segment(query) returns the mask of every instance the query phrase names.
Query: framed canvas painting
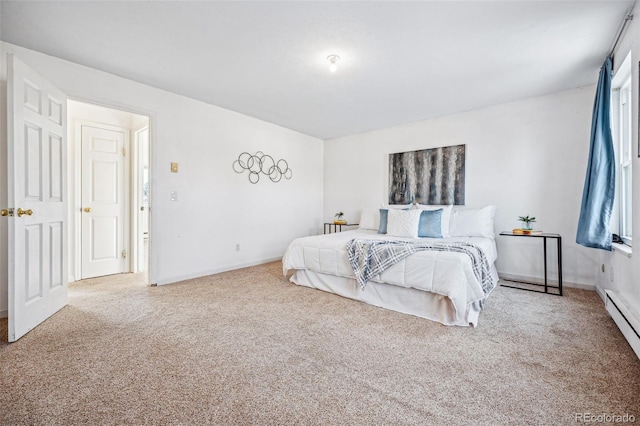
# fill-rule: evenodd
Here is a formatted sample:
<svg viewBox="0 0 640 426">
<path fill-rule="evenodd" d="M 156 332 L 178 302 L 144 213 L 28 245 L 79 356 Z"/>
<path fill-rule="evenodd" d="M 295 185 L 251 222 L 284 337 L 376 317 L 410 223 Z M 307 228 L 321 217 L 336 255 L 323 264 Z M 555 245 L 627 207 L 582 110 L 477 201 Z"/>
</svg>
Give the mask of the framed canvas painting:
<svg viewBox="0 0 640 426">
<path fill-rule="evenodd" d="M 414 203 L 436 205 L 454 204 L 463 205 L 465 201 L 465 145 L 452 146 L 426 149 L 415 151 L 389 154 L 389 189 L 388 200 L 389 204 L 407 204 Z"/>
</svg>

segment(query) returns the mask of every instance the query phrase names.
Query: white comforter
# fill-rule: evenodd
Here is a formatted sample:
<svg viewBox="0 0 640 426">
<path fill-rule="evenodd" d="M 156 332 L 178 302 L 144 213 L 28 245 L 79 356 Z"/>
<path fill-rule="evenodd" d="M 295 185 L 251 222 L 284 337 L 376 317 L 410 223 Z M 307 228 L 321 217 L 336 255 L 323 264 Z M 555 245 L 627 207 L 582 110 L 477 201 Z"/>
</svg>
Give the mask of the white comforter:
<svg viewBox="0 0 640 426">
<path fill-rule="evenodd" d="M 467 305 L 485 298 L 480 282 L 474 275 L 470 258 L 466 254 L 454 252 L 432 251 L 420 251 L 400 261 L 376 277 L 372 281 L 379 282 L 422 290 L 446 296 L 451 300 L 457 313 L 461 314 L 467 311 Z M 295 269 L 305 269 L 320 273 L 351 278 L 356 278 L 347 258 L 346 245 L 349 240 L 356 238 L 434 242 L 465 241 L 480 247 L 485 253 L 495 275 L 494 263 L 497 256 L 496 246 L 493 238 L 477 237 L 455 237 L 443 239 L 410 239 L 391 237 L 367 230 L 354 230 L 337 233 L 299 238 L 293 241 L 289 246 L 283 257 L 283 266 L 284 272 Z"/>
</svg>

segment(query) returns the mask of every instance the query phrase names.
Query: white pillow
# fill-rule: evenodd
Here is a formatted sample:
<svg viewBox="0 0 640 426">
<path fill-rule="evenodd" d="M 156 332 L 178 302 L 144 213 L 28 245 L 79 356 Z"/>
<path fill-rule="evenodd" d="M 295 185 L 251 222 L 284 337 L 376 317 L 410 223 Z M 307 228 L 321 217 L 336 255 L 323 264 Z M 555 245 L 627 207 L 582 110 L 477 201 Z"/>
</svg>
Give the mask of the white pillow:
<svg viewBox="0 0 640 426">
<path fill-rule="evenodd" d="M 453 212 L 451 220 L 451 236 L 472 236 L 495 237 L 494 230 L 494 224 L 495 206 L 491 205 L 481 208 L 477 208 L 458 210 Z"/>
<path fill-rule="evenodd" d="M 441 218 L 441 234 L 443 238 L 451 236 L 450 232 L 451 220 L 453 205 L 426 205 L 418 204 L 418 208 L 424 210 L 433 210 L 442 209 L 443 211 Z"/>
<path fill-rule="evenodd" d="M 359 229 L 375 230 L 377 231 L 379 227 L 380 221 L 380 216 L 379 209 L 363 208 L 360 218 L 359 225 Z"/>
<path fill-rule="evenodd" d="M 421 213 L 421 210 L 417 209 L 411 210 L 405 210 L 389 209 L 388 214 L 387 235 L 399 237 L 412 238 L 418 238 L 418 230 Z"/>
</svg>

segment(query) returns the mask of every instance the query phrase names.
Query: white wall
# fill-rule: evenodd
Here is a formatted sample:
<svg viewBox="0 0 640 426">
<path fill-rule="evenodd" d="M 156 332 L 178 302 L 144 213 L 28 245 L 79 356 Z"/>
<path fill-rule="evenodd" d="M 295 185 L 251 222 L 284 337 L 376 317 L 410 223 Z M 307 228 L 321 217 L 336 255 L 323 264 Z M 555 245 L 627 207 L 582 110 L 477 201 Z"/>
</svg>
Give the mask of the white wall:
<svg viewBox="0 0 640 426">
<path fill-rule="evenodd" d="M 321 232 L 323 173 L 323 144 L 321 140 L 233 112 L 125 79 L 3 42 L 0 54 L 13 53 L 72 97 L 151 116 L 152 215 L 151 220 L 151 281 L 161 284 L 263 262 L 280 257 L 291 240 L 296 237 Z M 264 178 L 256 185 L 250 184 L 246 175 L 235 174 L 231 164 L 243 150 L 253 153 L 259 150 L 278 158 L 286 159 L 293 171 L 293 178 L 275 184 Z M 3 243 L 0 291 L 0 311 L 6 310 L 6 248 Z M 2 131 L 0 169 L 6 170 L 6 134 Z M 6 180 L 1 180 L 0 200 L 6 200 Z M 180 173 L 170 173 L 170 162 L 179 162 Z M 179 201 L 170 201 L 170 191 L 179 191 Z M 7 241 L 6 225 L 2 225 L 0 241 Z M 6 70 L 2 69 L 2 86 L 6 86 Z M 6 93 L 3 89 L 1 104 L 6 103 Z M 235 252 L 236 243 L 241 245 L 241 251 Z"/>
<path fill-rule="evenodd" d="M 466 207 L 478 207 L 491 204 L 496 205 L 495 233 L 521 226 L 516 218 L 521 215 L 531 215 L 537 218 L 536 228 L 563 235 L 563 278 L 568 283 L 594 287 L 598 254 L 575 243 L 575 239 L 588 153 L 591 115 L 596 86 L 584 88 L 528 99 L 367 133 L 325 141 L 325 186 L 324 219 L 331 219 L 335 212 L 344 211 L 349 221 L 357 221 L 362 207 L 375 207 L 387 202 L 388 176 L 388 154 L 441 146 L 466 144 Z M 499 255 L 497 266 L 500 273 L 523 277 L 541 277 L 543 269 L 541 240 L 497 236 Z M 555 274 L 557 266 L 552 258 L 549 272 Z M 555 245 L 550 244 L 550 258 L 555 255 Z"/>
<path fill-rule="evenodd" d="M 6 284 L 7 256 L 7 220 L 0 220 L 0 314 L 0 318 L 7 317 L 8 293 L 8 289 Z M 3 145 L 0 151 L 0 189 L 0 209 L 8 208 L 6 190 L 3 189 L 7 187 L 6 151 Z M 1 141 L 6 131 L 7 125 L 5 109 L 6 101 L 6 81 L 0 79 L 0 139 Z M 0 73 L 5 72 L 5 56 L 0 50 Z M 2 3 L 0 0 L 0 22 L 2 21 L 1 17 L 2 11 Z M 0 26 L 0 36 L 2 32 Z"/>
<path fill-rule="evenodd" d="M 640 183 L 640 159 L 637 155 L 638 143 L 638 111 L 634 108 L 640 108 L 638 94 L 640 90 L 638 62 L 640 61 L 640 23 L 638 19 L 640 15 L 640 4 L 638 4 L 632 13 L 636 17 L 630 23 L 614 54 L 614 71 L 618 68 L 626 56 L 630 51 L 632 56 L 632 83 L 633 133 L 633 148 L 634 152 L 633 169 L 633 209 L 632 228 L 636 234 L 634 252 L 640 251 L 640 243 L 638 243 L 640 232 Z M 637 252 L 630 257 L 620 251 L 614 251 L 613 253 L 601 252 L 599 260 L 604 267 L 604 272 L 600 271 L 598 275 L 598 289 L 601 296 L 606 289 L 613 290 L 636 318 L 640 322 L 640 264 Z"/>
<path fill-rule="evenodd" d="M 112 125 L 125 128 L 130 130 L 137 126 L 141 126 L 146 125 L 148 120 L 146 117 L 128 112 L 106 107 L 70 99 L 68 103 L 68 120 L 86 120 L 101 124 Z"/>
</svg>

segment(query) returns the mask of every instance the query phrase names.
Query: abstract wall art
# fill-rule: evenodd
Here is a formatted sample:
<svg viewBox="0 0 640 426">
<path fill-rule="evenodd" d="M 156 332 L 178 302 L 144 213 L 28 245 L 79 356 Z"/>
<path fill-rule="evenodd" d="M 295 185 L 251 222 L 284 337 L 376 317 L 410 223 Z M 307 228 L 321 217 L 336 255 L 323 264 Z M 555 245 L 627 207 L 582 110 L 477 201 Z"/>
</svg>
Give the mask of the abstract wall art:
<svg viewBox="0 0 640 426">
<path fill-rule="evenodd" d="M 259 151 L 252 155 L 246 152 L 241 153 L 238 158 L 232 163 L 233 170 L 237 173 L 242 173 L 247 171 L 249 180 L 252 184 L 256 184 L 259 180 L 261 175 L 268 176 L 271 181 L 275 183 L 279 182 L 282 178 L 291 179 L 292 175 L 292 171 L 286 160 L 282 159 L 275 161 L 271 156 Z"/>
<path fill-rule="evenodd" d="M 465 201 L 465 145 L 452 146 L 389 154 L 389 204 L 405 204 L 414 203 L 434 205 L 447 204 L 463 205 Z"/>
</svg>

